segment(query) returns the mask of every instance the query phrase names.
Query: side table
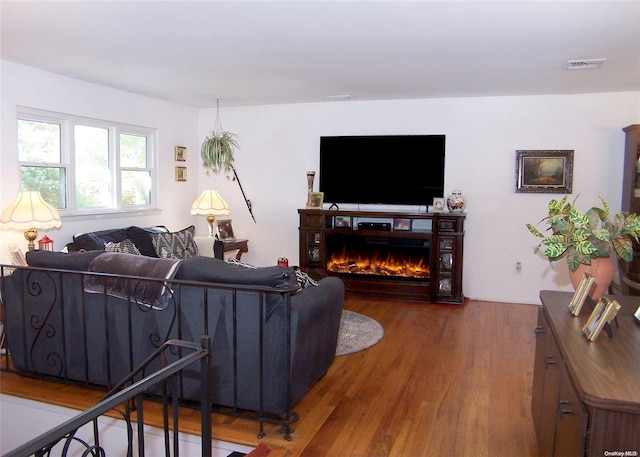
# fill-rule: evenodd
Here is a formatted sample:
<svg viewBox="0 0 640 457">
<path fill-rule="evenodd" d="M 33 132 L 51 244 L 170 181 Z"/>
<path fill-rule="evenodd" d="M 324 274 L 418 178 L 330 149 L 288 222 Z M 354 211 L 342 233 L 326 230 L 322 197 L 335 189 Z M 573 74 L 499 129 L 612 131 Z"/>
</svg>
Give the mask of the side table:
<svg viewBox="0 0 640 457">
<path fill-rule="evenodd" d="M 236 257 L 235 255 L 236 260 L 240 261 L 242 254 L 248 252 L 248 240 L 244 239 L 235 239 L 237 240 L 223 241 L 223 252 L 227 252 L 237 250 Z"/>
<path fill-rule="evenodd" d="M 235 240 L 223 241 L 223 253 L 234 251 L 237 251 L 235 257 L 240 262 L 242 254 L 248 252 L 248 239 L 237 239 Z M 214 237 L 194 237 L 195 241 L 198 247 L 199 255 L 210 257 L 214 257 L 214 252 L 213 247 L 214 241 Z"/>
</svg>

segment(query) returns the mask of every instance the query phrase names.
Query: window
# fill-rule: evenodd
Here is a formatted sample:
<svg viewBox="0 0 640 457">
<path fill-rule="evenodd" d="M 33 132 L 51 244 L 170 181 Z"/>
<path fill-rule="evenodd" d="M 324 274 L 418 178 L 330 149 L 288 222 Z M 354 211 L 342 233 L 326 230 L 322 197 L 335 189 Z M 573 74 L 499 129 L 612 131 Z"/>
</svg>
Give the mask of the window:
<svg viewBox="0 0 640 457">
<path fill-rule="evenodd" d="M 70 213 L 89 213 L 138 210 L 151 207 L 155 196 L 154 185 L 155 130 L 152 129 L 66 115 L 22 109 L 18 113 L 18 153 L 22 190 L 39 190 L 45 200 L 58 209 Z"/>
</svg>

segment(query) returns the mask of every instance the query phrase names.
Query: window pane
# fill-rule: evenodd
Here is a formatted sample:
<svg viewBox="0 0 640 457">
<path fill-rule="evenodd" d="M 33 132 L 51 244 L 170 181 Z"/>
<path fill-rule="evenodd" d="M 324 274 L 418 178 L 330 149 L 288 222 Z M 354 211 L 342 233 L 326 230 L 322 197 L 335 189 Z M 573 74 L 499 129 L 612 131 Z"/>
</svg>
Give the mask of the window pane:
<svg viewBox="0 0 640 457">
<path fill-rule="evenodd" d="M 136 168 L 147 168 L 147 138 L 144 136 L 125 134 L 120 134 L 120 163 L 121 167 Z"/>
<path fill-rule="evenodd" d="M 41 122 L 18 119 L 18 144 L 19 160 L 25 162 L 57 163 L 61 163 L 61 125 L 52 123 Z"/>
<path fill-rule="evenodd" d="M 150 199 L 151 177 L 149 171 L 138 171 L 124 170 L 122 173 L 122 206 L 133 205 L 146 205 L 150 204 Z"/>
<path fill-rule="evenodd" d="M 109 129 L 86 126 L 75 126 L 75 154 L 76 176 L 76 208 L 101 207 L 111 207 L 111 174 L 109 166 Z"/>
<path fill-rule="evenodd" d="M 36 190 L 40 192 L 44 200 L 57 209 L 63 209 L 67 207 L 66 200 L 66 172 L 65 168 L 59 167 L 49 167 L 21 166 L 21 175 L 22 189 L 25 191 Z"/>
</svg>

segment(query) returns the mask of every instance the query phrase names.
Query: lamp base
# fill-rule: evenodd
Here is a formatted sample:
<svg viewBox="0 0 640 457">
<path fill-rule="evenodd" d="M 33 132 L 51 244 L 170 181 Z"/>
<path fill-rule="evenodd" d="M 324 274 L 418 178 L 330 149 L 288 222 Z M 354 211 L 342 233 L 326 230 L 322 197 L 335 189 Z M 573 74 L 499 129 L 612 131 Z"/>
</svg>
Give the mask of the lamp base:
<svg viewBox="0 0 640 457">
<path fill-rule="evenodd" d="M 209 237 L 214 237 L 214 231 L 215 233 L 214 226 L 215 216 L 213 215 L 208 215 L 206 218 L 209 225 Z"/>
<path fill-rule="evenodd" d="M 35 247 L 34 242 L 38 235 L 38 233 L 36 229 L 30 229 L 26 231 L 25 230 L 24 235 L 25 238 L 28 242 L 28 249 L 29 251 L 34 250 Z"/>
</svg>

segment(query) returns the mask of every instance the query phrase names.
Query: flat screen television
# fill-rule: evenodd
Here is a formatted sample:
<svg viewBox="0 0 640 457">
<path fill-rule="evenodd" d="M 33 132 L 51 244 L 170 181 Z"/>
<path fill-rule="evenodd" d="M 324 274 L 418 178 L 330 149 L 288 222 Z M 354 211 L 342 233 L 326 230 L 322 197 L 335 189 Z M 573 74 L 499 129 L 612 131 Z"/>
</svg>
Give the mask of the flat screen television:
<svg viewBox="0 0 640 457">
<path fill-rule="evenodd" d="M 430 205 L 435 197 L 444 197 L 445 141 L 445 135 L 396 135 L 392 136 L 328 136 L 320 138 L 319 190 L 324 193 L 324 203 L 342 204 Z"/>
</svg>

